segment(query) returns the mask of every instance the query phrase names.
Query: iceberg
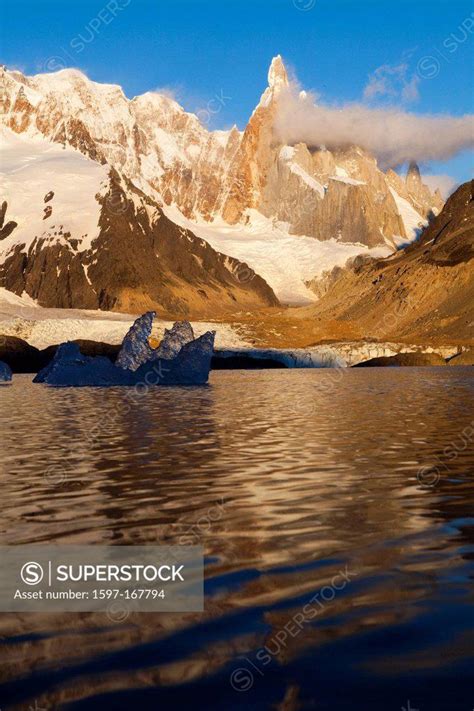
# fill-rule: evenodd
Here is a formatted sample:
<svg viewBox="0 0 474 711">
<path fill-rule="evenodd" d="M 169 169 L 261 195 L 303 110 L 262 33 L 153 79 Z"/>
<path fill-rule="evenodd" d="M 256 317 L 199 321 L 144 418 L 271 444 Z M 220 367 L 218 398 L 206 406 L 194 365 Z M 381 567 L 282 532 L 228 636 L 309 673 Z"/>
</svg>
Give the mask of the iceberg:
<svg viewBox="0 0 474 711">
<path fill-rule="evenodd" d="M 121 348 L 116 360 L 116 366 L 125 370 L 130 370 L 135 371 L 144 363 L 151 358 L 153 351 L 149 343 L 149 339 L 151 334 L 153 323 L 156 313 L 152 311 L 150 311 L 136 319 L 124 338 Z"/>
<path fill-rule="evenodd" d="M 59 346 L 51 362 L 37 374 L 33 381 L 35 383 L 44 383 L 57 386 L 98 386 L 133 385 L 132 371 L 127 371 L 116 367 L 107 357 L 101 356 L 92 357 L 83 355 L 78 345 L 70 341 Z"/>
<path fill-rule="evenodd" d="M 12 380 L 12 371 L 9 366 L 5 363 L 1 361 L 0 362 L 0 383 L 9 382 Z"/>
<path fill-rule="evenodd" d="M 209 331 L 198 338 L 186 343 L 175 357 L 170 359 L 161 358 L 153 359 L 141 367 L 137 372 L 141 376 L 141 380 L 146 382 L 150 375 L 160 373 L 162 379 L 160 384 L 179 384 L 184 385 L 203 384 L 207 383 L 214 349 L 215 331 Z"/>
<path fill-rule="evenodd" d="M 191 324 L 187 321 L 180 322 L 176 322 L 171 329 L 165 329 L 163 339 L 159 347 L 154 352 L 153 358 L 158 358 L 171 359 L 175 357 L 185 345 L 192 342 L 195 337 Z"/>
<path fill-rule="evenodd" d="M 144 387 L 160 385 L 202 385 L 208 382 L 214 347 L 215 331 L 210 331 L 195 339 L 192 327 L 188 322 L 178 322 L 170 329 L 166 331 L 162 342 L 158 348 L 153 349 L 148 342 L 151 331 L 155 312 L 148 312 L 136 320 L 125 337 L 115 364 L 105 356 L 86 356 L 82 354 L 78 345 L 71 342 L 65 343 L 58 347 L 53 359 L 35 378 L 33 382 L 57 386 L 93 387 L 98 386 L 140 386 Z"/>
<path fill-rule="evenodd" d="M 124 339 L 115 364 L 120 368 L 135 371 L 148 361 L 162 359 L 174 359 L 185 345 L 191 343 L 194 339 L 194 333 L 191 325 L 188 321 L 176 322 L 171 329 L 166 329 L 162 340 L 158 348 L 154 349 L 150 346 L 149 341 L 156 312 L 148 312 L 136 320 L 129 330 Z"/>
</svg>

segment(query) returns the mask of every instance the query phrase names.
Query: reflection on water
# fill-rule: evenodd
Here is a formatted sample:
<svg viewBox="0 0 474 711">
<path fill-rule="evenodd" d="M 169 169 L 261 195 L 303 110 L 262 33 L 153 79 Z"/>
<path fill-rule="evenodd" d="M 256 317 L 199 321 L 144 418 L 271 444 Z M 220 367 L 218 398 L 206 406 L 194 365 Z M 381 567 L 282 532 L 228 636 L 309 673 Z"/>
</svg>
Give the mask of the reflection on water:
<svg viewBox="0 0 474 711">
<path fill-rule="evenodd" d="M 472 709 L 474 524 L 472 369 L 466 368 L 223 372 L 213 372 L 210 387 L 160 389 L 137 395 L 126 389 L 57 390 L 32 385 L 28 376 L 18 376 L 13 385 L 0 389 L 1 493 L 0 544 L 39 542 L 107 544 L 204 543 L 206 554 L 206 609 L 204 614 L 134 614 L 120 622 L 103 613 L 5 614 L 0 617 L 2 659 L 0 706 L 106 708 L 284 709 L 400 709 L 409 703 L 420 711 Z"/>
</svg>

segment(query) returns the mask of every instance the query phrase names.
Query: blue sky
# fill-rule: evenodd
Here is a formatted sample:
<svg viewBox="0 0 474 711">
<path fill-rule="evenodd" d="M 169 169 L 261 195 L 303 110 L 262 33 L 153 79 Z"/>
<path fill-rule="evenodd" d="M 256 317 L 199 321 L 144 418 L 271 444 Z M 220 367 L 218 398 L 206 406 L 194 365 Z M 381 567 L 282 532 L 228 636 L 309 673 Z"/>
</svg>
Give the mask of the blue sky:
<svg viewBox="0 0 474 711">
<path fill-rule="evenodd" d="M 211 100 L 220 109 L 212 118 L 212 127 L 244 126 L 266 84 L 266 74 L 271 57 L 280 53 L 295 72 L 302 85 L 319 93 L 324 103 L 361 101 L 370 77 L 378 67 L 407 65 L 402 77 L 392 74 L 386 95 L 377 94 L 370 99 L 372 105 L 395 106 L 417 113 L 446 113 L 457 116 L 473 112 L 474 4 L 468 0 L 211 0 L 81 0 L 73 3 L 62 0 L 17 0 L 2 6 L 1 61 L 31 74 L 70 65 L 82 69 L 94 80 L 120 84 L 130 97 L 148 90 L 167 87 L 189 111 L 205 110 Z M 467 152 L 445 163 L 426 167 L 436 173 L 448 173 L 459 182 L 473 176 L 473 152 Z M 416 96 L 401 98 L 401 92 L 421 66 L 422 77 L 416 81 Z"/>
</svg>

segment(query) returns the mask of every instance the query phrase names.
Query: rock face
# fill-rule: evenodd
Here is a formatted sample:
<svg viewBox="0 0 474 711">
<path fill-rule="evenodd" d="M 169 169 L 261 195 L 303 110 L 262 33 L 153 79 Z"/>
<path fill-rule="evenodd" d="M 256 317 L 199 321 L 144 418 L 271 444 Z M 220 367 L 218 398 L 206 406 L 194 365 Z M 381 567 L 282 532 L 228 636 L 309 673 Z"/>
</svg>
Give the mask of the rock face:
<svg viewBox="0 0 474 711">
<path fill-rule="evenodd" d="M 12 379 L 12 372 L 10 368 L 7 364 L 0 361 L 0 383 L 5 382 L 10 382 Z"/>
<path fill-rule="evenodd" d="M 253 209 L 265 216 L 288 222 L 291 233 L 366 245 L 393 244 L 412 239 L 419 223 L 443 206 L 439 194 L 433 195 L 423 183 L 417 167 L 411 165 L 405 182 L 393 171 L 385 173 L 378 168 L 374 158 L 355 146 L 336 153 L 317 147 L 283 145 L 275 134 L 274 127 L 279 99 L 290 83 L 281 56 L 272 60 L 268 75 L 268 84 L 244 131 L 208 131 L 194 114 L 186 113 L 174 100 L 156 93 L 147 93 L 128 101 L 119 86 L 97 84 L 73 69 L 27 77 L 17 71 L 1 71 L 3 125 L 17 134 L 41 135 L 59 144 L 73 147 L 97 163 L 110 165 L 151 197 L 176 206 L 186 218 L 211 222 L 219 218 L 230 224 L 247 223 Z M 54 198 L 48 205 L 54 218 Z M 205 112 L 197 112 L 205 122 Z"/>
<path fill-rule="evenodd" d="M 162 357 L 160 349 L 152 349 L 148 341 L 155 313 L 150 312 L 137 319 L 127 334 L 115 365 L 107 357 L 99 356 L 92 357 L 83 355 L 76 343 L 68 342 L 58 347 L 53 359 L 35 378 L 34 382 L 57 386 L 99 386 L 131 386 L 143 388 L 159 385 L 202 385 L 207 383 L 213 354 L 215 332 L 208 332 L 196 339 L 188 340 L 190 324 L 176 324 L 167 333 L 163 341 L 167 357 Z"/>
<path fill-rule="evenodd" d="M 329 290 L 316 305 L 309 307 L 307 311 L 314 318 L 331 319 L 348 326 L 356 324 L 361 336 L 392 340 L 398 338 L 414 342 L 431 340 L 435 337 L 449 342 L 472 343 L 474 320 L 474 180 L 461 186 L 449 199 L 440 214 L 431 222 L 418 241 L 388 258 L 370 261 L 362 260 L 345 269 L 339 270 Z"/>
</svg>

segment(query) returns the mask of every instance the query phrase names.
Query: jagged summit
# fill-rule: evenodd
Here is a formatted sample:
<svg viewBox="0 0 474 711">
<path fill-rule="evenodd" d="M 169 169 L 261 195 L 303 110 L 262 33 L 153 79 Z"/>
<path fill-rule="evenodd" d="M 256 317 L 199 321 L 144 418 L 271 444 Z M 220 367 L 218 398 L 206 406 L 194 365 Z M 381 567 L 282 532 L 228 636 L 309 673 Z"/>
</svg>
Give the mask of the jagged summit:
<svg viewBox="0 0 474 711">
<path fill-rule="evenodd" d="M 411 176 L 412 176 L 417 179 L 421 179 L 421 176 L 419 167 L 416 161 L 410 161 L 407 172 L 407 179 Z"/>
<path fill-rule="evenodd" d="M 270 88 L 281 87 L 289 85 L 288 74 L 284 63 L 281 55 L 278 55 L 272 59 L 268 73 L 268 84 Z"/>
<path fill-rule="evenodd" d="M 86 308 L 100 308 L 147 309 L 154 304 L 164 307 L 166 294 L 156 292 L 156 272 L 143 260 L 143 302 L 126 283 L 118 283 L 109 262 L 128 246 L 127 237 L 152 233 L 161 206 L 172 220 L 201 233 L 204 240 L 228 255 L 225 265 L 210 251 L 202 275 L 195 258 L 203 245 L 189 243 L 181 252 L 195 255 L 182 266 L 187 282 L 175 288 L 180 299 L 185 291 L 200 310 L 203 302 L 210 308 L 220 287 L 223 300 L 240 302 L 267 303 L 275 298 L 256 280 L 233 283 L 231 291 L 222 285 L 241 267 L 229 257 L 238 256 L 254 270 L 264 272 L 286 300 L 293 300 L 286 284 L 313 278 L 310 269 L 302 273 L 299 258 L 294 262 L 279 255 L 294 253 L 293 234 L 326 243 L 321 249 L 327 256 L 326 266 L 331 268 L 350 247 L 351 254 L 365 253 L 369 247 L 388 251 L 415 238 L 426 218 L 438 213 L 443 201 L 422 183 L 418 169 L 413 167 L 406 181 L 394 172 L 383 173 L 372 155 L 353 146 L 336 151 L 302 143 L 290 147 L 274 132 L 282 92 L 290 84 L 283 58 L 279 54 L 269 64 L 268 85 L 244 130 L 209 130 L 211 119 L 228 99 L 218 95 L 194 115 L 165 94 L 149 92 L 129 100 L 119 86 L 96 83 L 74 68 L 27 78 L 18 72 L 0 71 L 1 120 L 13 176 L 24 150 L 40 157 L 27 165 L 38 170 L 27 186 L 32 200 L 25 199 L 25 188 L 11 182 L 4 197 L 8 205 L 8 224 L 0 227 L 0 281 L 13 285 L 16 293 L 25 290 L 46 305 L 55 305 L 66 289 L 56 289 L 58 266 L 63 280 L 72 272 L 77 278 L 73 304 Z M 98 218 L 109 213 L 94 196 L 106 194 L 110 168 L 124 178 L 123 189 L 130 196 L 115 200 L 115 193 L 109 197 L 113 219 L 125 218 L 115 241 L 101 252 L 98 266 L 89 251 L 93 240 L 98 238 Z M 251 236 L 264 232 L 270 244 L 274 230 L 287 234 L 283 247 L 278 249 L 278 268 L 269 267 L 258 244 L 244 249 L 235 241 L 235 256 L 227 240 L 222 242 L 221 222 Z M 22 244 L 31 244 L 36 235 L 45 239 L 37 250 L 50 253 L 47 288 L 40 285 L 41 264 L 39 252 L 26 285 Z M 196 278 L 205 279 L 210 262 L 224 267 L 217 286 L 196 290 Z M 165 221 L 161 215 L 158 241 L 163 247 L 188 239 L 178 230 L 165 230 Z M 43 150 L 54 145 L 63 147 L 47 176 L 41 172 Z M 84 170 L 90 178 L 83 196 L 74 188 L 75 178 L 62 180 L 61 165 L 69 176 Z M 125 220 L 128 202 L 146 212 L 150 220 L 141 226 L 142 212 L 133 212 L 133 219 Z M 100 300 L 104 282 L 108 287 L 108 298 Z M 29 221 L 29 204 L 35 211 L 35 222 Z M 314 259 L 314 274 L 319 273 L 321 260 Z M 55 195 L 46 205 L 42 199 L 52 191 Z M 45 186 L 36 191 L 38 174 Z M 88 255 L 94 263 L 89 264 L 79 253 Z M 64 247 L 63 256 L 50 251 Z M 149 198 L 156 207 L 151 208 L 144 198 Z M 69 159 L 65 167 L 59 156 Z M 19 225 L 10 235 L 12 223 Z M 27 142 L 34 137 L 36 148 Z M 313 255 L 312 243 L 307 253 Z"/>
</svg>

